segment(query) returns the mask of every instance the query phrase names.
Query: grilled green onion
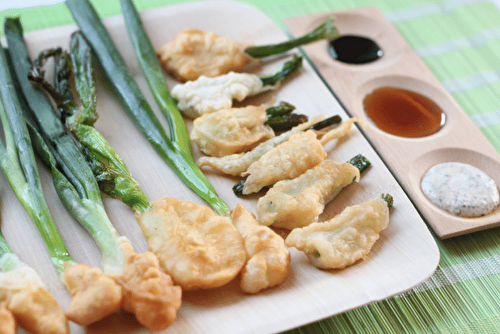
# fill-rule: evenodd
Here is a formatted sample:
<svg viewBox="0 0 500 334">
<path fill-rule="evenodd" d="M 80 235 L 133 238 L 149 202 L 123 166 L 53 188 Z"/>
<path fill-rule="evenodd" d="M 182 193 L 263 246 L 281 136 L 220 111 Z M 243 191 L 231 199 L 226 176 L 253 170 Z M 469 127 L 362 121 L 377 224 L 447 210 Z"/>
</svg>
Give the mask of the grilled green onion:
<svg viewBox="0 0 500 334">
<path fill-rule="evenodd" d="M 255 58 L 261 58 L 282 53 L 296 47 L 318 41 L 323 39 L 332 40 L 341 36 L 334 25 L 334 17 L 330 17 L 317 27 L 308 33 L 300 37 L 284 42 L 276 44 L 249 47 L 245 49 L 246 53 Z"/>
<path fill-rule="evenodd" d="M 156 151 L 167 163 L 181 180 L 212 207 L 217 214 L 224 215 L 230 215 L 230 208 L 217 194 L 215 190 L 203 173 L 198 167 L 190 154 L 186 152 L 185 146 L 180 144 L 178 140 L 171 140 L 155 115 L 151 107 L 142 93 L 122 58 L 98 15 L 88 0 L 66 0 L 66 4 L 85 37 L 91 46 L 104 73 L 126 110 L 134 122 Z M 173 122 L 184 121 L 177 117 Z M 135 25 L 134 30 L 143 28 Z"/>
</svg>

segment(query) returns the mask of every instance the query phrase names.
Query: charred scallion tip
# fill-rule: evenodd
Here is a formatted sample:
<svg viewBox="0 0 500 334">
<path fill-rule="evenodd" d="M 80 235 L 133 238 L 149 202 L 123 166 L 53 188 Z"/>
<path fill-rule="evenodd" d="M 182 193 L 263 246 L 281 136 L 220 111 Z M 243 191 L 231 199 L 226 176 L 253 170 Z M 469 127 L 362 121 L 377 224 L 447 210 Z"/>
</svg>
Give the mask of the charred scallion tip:
<svg viewBox="0 0 500 334">
<path fill-rule="evenodd" d="M 246 180 L 244 179 L 234 185 L 232 188 L 234 194 L 238 197 L 242 197 L 243 195 L 243 188 Z"/>
<path fill-rule="evenodd" d="M 217 214 L 228 216 L 230 212 L 229 206 L 217 194 L 215 189 L 206 176 L 196 164 L 190 151 L 189 133 L 175 102 L 170 94 L 153 48 L 143 26 L 138 13 L 131 1 L 121 1 L 123 14 L 129 36 L 134 46 L 134 50 L 151 92 L 160 108 L 165 115 L 169 124 L 169 132 L 166 131 L 142 92 L 91 2 L 87 0 L 66 0 L 65 2 L 80 30 L 91 47 L 96 58 L 113 91 L 131 118 L 156 151 L 184 183 L 211 206 Z"/>
<path fill-rule="evenodd" d="M 304 130 L 304 131 L 309 130 L 320 130 L 336 124 L 339 124 L 342 120 L 342 118 L 338 115 L 334 115 L 336 116 L 332 116 L 322 121 L 316 123 L 310 126 L 309 128 L 305 129 Z"/>
<path fill-rule="evenodd" d="M 302 56 L 294 55 L 293 59 L 283 64 L 283 66 L 275 70 L 271 75 L 265 76 L 260 77 L 264 86 L 273 85 L 280 81 L 288 75 L 294 72 L 302 66 Z"/>
<path fill-rule="evenodd" d="M 329 40 L 338 38 L 340 35 L 335 26 L 334 25 L 334 18 L 332 15 L 310 32 L 300 37 L 284 42 L 270 45 L 254 46 L 246 48 L 244 52 L 255 58 L 261 58 L 282 53 L 296 47 L 314 42 L 324 39 Z"/>
<path fill-rule="evenodd" d="M 360 154 L 357 155 L 349 160 L 348 163 L 352 164 L 355 167 L 359 169 L 360 173 L 363 173 L 371 164 L 371 163 L 367 158 Z"/>
<path fill-rule="evenodd" d="M 272 116 L 278 116 L 292 113 L 295 109 L 295 108 L 296 107 L 289 103 L 282 101 L 278 104 L 278 105 L 266 108 L 266 114 L 271 117 Z"/>
<path fill-rule="evenodd" d="M 387 205 L 389 208 L 393 206 L 394 201 L 393 197 L 389 194 L 383 194 L 382 193 L 381 198 L 387 202 Z"/>
<path fill-rule="evenodd" d="M 308 121 L 308 117 L 306 115 L 296 114 L 284 114 L 286 115 L 281 115 L 269 117 L 264 124 L 269 126 L 275 131 L 286 131 L 300 124 L 304 123 Z"/>
</svg>

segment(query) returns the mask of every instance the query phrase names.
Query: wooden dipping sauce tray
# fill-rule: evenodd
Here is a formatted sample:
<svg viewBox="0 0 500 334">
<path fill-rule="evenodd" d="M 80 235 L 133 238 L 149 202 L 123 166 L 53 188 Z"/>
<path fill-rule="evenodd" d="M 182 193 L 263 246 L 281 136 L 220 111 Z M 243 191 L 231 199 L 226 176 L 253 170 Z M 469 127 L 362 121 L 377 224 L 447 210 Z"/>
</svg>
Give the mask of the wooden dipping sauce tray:
<svg viewBox="0 0 500 334">
<path fill-rule="evenodd" d="M 302 47 L 309 59 L 351 116 L 361 117 L 367 120 L 367 127 L 363 132 L 408 194 L 420 212 L 439 237 L 443 239 L 500 225 L 500 206 L 491 214 L 477 218 L 464 218 L 453 215 L 439 208 L 428 200 L 422 191 L 420 185 L 421 179 L 427 170 L 434 165 L 445 162 L 460 162 L 469 164 L 485 172 L 500 186 L 500 155 L 487 140 L 421 59 L 417 55 L 395 28 L 377 8 L 367 7 L 342 11 L 328 12 L 284 19 L 284 21 L 293 36 L 299 36 L 311 30 L 332 14 L 335 18 L 335 24 L 341 34 L 361 35 L 373 39 L 385 53 L 381 58 L 371 63 L 363 64 L 347 64 L 334 60 L 329 53 L 327 40 Z M 441 130 L 430 136 L 419 138 L 407 138 L 391 135 L 378 129 L 367 117 L 363 108 L 363 98 L 375 89 L 388 86 L 414 91 L 429 98 L 439 105 L 446 114 L 446 122 Z"/>
</svg>

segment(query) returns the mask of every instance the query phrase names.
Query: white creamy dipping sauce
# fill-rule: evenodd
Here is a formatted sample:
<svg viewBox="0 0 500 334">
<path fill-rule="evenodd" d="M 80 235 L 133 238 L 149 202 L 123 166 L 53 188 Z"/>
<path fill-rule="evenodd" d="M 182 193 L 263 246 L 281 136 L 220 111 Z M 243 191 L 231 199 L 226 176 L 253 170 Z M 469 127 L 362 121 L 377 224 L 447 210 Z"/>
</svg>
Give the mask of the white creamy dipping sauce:
<svg viewBox="0 0 500 334">
<path fill-rule="evenodd" d="M 498 188 L 494 181 L 484 172 L 468 164 L 455 162 L 448 162 L 439 164 L 431 167 L 423 177 L 421 183 L 421 187 L 424 193 L 430 201 L 442 209 L 458 216 L 467 217 L 477 217 L 489 214 L 495 210 L 500 201 Z"/>
</svg>

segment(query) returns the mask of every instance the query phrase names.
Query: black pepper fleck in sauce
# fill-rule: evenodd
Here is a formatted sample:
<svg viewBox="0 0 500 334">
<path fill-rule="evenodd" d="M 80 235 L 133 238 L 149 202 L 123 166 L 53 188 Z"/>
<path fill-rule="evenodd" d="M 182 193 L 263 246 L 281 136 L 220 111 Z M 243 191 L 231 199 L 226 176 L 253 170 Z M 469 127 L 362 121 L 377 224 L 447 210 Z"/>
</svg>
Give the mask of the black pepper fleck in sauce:
<svg viewBox="0 0 500 334">
<path fill-rule="evenodd" d="M 376 42 L 369 38 L 355 35 L 344 35 L 329 42 L 329 50 L 332 57 L 341 62 L 352 64 L 363 64 L 375 61 L 383 56 L 383 51 Z"/>
<path fill-rule="evenodd" d="M 403 89 L 392 87 L 381 87 L 366 95 L 363 101 L 364 110 L 369 118 L 374 122 L 377 127 L 383 131 L 397 136 L 415 138 L 428 136 L 437 132 L 441 129 L 445 122 L 445 115 L 442 109 L 432 100 L 418 93 Z"/>
</svg>

